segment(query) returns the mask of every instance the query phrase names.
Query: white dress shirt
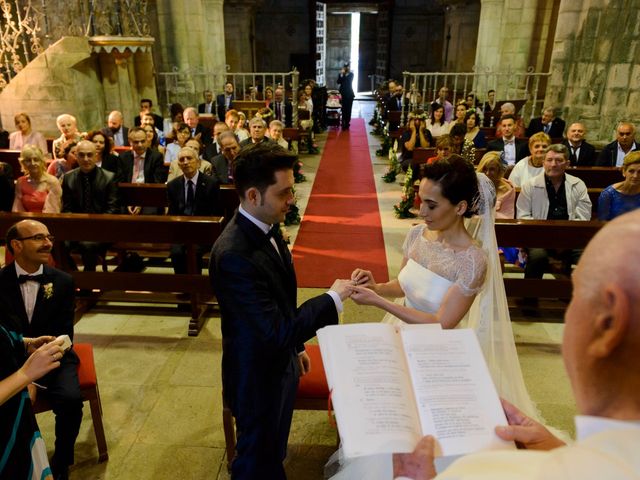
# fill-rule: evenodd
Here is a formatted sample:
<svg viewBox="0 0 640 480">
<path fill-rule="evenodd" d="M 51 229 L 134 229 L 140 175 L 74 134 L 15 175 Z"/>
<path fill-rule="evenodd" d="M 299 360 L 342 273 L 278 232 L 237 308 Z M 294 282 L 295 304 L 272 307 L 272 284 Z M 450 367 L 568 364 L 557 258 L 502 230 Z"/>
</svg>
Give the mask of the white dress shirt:
<svg viewBox="0 0 640 480">
<path fill-rule="evenodd" d="M 23 283 L 19 284 L 23 300 L 29 323 L 31 323 L 39 288 L 41 286 L 39 282 L 30 280 Z M 27 272 L 19 266 L 16 260 L 15 265 L 17 278 L 21 275 L 39 275 L 43 274 L 43 266 L 40 265 L 39 269 L 32 273 Z"/>
<path fill-rule="evenodd" d="M 503 137 L 504 143 L 504 160 L 507 165 L 515 165 L 516 161 L 516 155 L 515 136 L 508 140 Z"/>
</svg>

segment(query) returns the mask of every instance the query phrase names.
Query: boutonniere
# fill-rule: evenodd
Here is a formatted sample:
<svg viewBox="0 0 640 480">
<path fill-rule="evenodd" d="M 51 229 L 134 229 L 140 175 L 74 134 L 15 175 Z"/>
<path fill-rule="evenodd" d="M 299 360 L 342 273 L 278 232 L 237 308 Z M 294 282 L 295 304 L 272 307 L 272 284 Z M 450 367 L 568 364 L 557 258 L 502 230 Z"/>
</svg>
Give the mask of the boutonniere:
<svg viewBox="0 0 640 480">
<path fill-rule="evenodd" d="M 44 296 L 45 299 L 49 299 L 52 298 L 53 294 L 53 283 L 49 282 L 51 283 L 44 284 L 42 285 Z"/>
</svg>

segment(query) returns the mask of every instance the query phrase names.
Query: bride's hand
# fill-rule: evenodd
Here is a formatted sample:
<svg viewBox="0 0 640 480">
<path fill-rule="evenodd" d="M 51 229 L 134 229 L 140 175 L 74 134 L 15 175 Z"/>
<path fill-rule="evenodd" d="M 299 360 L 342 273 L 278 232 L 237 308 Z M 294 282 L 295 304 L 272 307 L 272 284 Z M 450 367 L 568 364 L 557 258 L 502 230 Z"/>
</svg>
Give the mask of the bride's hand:
<svg viewBox="0 0 640 480">
<path fill-rule="evenodd" d="M 351 279 L 356 286 L 360 286 L 368 288 L 375 290 L 376 283 L 373 276 L 371 271 L 364 270 L 358 268 L 353 271 L 351 275 Z"/>
<path fill-rule="evenodd" d="M 368 288 L 361 286 L 351 286 L 351 299 L 356 303 L 360 305 L 376 305 L 377 301 L 382 298 L 372 290 Z"/>
</svg>

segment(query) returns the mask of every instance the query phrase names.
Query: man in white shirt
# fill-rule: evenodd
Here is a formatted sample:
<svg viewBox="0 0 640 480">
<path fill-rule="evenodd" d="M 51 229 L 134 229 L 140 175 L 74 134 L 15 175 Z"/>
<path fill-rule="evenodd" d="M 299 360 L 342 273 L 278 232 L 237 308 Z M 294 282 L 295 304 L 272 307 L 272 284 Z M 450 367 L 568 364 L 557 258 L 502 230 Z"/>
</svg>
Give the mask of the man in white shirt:
<svg viewBox="0 0 640 480">
<path fill-rule="evenodd" d="M 636 360 L 640 344 L 640 292 L 637 287 L 640 282 L 640 273 L 635 262 L 629 262 L 629 252 L 635 251 L 640 240 L 640 210 L 619 217 L 604 226 L 588 245 L 572 277 L 574 286 L 573 298 L 566 311 L 562 354 L 580 415 L 576 417 L 577 442 L 566 446 L 543 426 L 527 417 L 510 404 L 504 404 L 509 426 L 496 427 L 496 434 L 503 439 L 516 442 L 527 451 L 501 451 L 483 452 L 467 456 L 455 462 L 437 477 L 444 479 L 574 479 L 589 480 L 638 478 L 640 470 L 640 405 L 638 394 L 640 390 L 640 363 Z M 436 475 L 433 464 L 434 438 L 425 436 L 412 454 L 395 455 L 395 478 L 430 479 Z"/>
<path fill-rule="evenodd" d="M 487 151 L 498 151 L 502 152 L 501 159 L 504 164 L 509 168 L 513 167 L 517 162 L 526 156 L 528 152 L 526 140 L 516 138 L 515 132 L 516 126 L 516 118 L 512 115 L 504 115 L 501 121 L 503 136 L 492 141 L 487 144 Z"/>
</svg>

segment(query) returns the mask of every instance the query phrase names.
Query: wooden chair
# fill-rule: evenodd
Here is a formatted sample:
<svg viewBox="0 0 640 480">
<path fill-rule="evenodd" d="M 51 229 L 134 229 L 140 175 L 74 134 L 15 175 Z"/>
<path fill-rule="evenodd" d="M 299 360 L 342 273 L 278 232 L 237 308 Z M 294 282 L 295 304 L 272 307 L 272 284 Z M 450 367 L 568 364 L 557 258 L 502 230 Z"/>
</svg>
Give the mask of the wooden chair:
<svg viewBox="0 0 640 480">
<path fill-rule="evenodd" d="M 300 378 L 294 409 L 303 410 L 324 410 L 328 409 L 328 404 L 329 392 L 319 346 L 317 345 L 305 345 L 305 349 L 311 360 L 311 369 L 310 373 Z M 231 411 L 224 401 L 224 394 L 223 396 L 223 426 L 225 438 L 225 446 L 227 457 L 227 468 L 230 470 L 232 462 L 235 456 L 236 437 L 234 417 Z"/>
<path fill-rule="evenodd" d="M 92 344 L 78 343 L 72 346 L 80 361 L 78 365 L 78 375 L 81 392 L 84 400 L 89 402 L 90 406 L 93 424 L 98 450 L 98 463 L 108 460 L 108 454 L 107 445 L 102 418 L 102 410 L 95 368 Z M 36 400 L 34 407 L 34 412 L 39 413 L 51 410 L 51 406 L 44 398 L 39 396 Z"/>
</svg>

